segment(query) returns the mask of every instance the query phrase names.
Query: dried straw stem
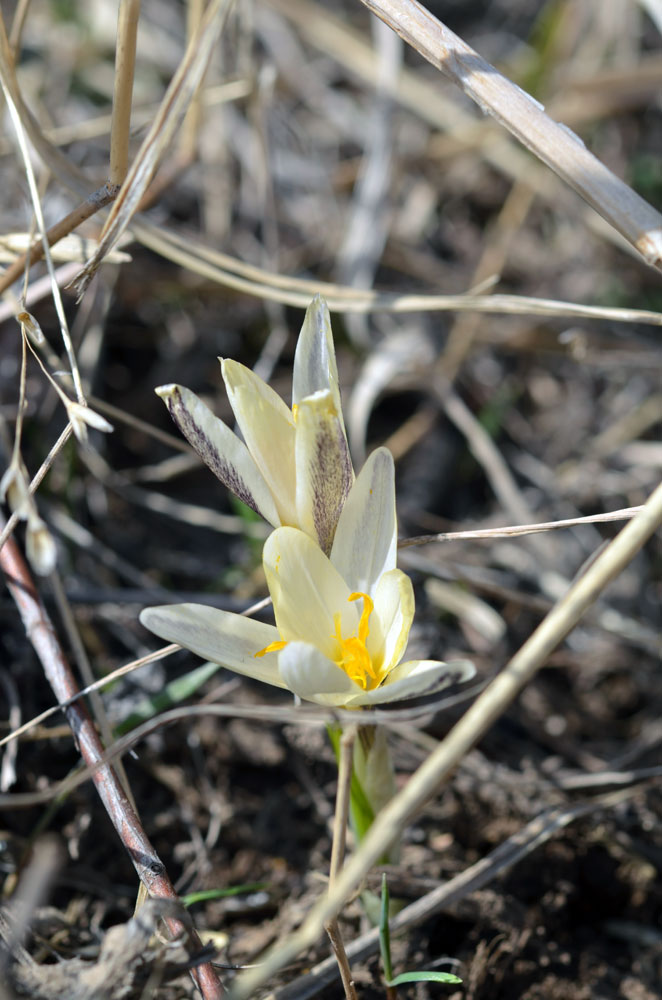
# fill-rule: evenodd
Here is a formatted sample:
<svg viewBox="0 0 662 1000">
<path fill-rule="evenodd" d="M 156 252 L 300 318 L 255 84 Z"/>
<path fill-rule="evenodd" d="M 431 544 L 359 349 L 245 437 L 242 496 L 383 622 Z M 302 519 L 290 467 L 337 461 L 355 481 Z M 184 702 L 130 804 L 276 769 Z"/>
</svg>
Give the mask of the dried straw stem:
<svg viewBox="0 0 662 1000">
<path fill-rule="evenodd" d="M 514 83 L 505 77 L 415 0 L 360 0 L 376 15 L 385 22 L 426 59 L 455 83 L 486 113 L 492 116 L 575 190 L 601 215 L 653 266 L 662 267 L 662 216 L 586 149 L 581 139 L 565 126 L 549 117 L 539 103 Z"/>
<path fill-rule="evenodd" d="M 135 64 L 137 31 L 140 8 L 140 0 L 121 0 L 118 15 L 113 103 L 110 148 L 109 185 L 120 187 L 123 182 L 128 169 L 130 125 Z"/>
</svg>

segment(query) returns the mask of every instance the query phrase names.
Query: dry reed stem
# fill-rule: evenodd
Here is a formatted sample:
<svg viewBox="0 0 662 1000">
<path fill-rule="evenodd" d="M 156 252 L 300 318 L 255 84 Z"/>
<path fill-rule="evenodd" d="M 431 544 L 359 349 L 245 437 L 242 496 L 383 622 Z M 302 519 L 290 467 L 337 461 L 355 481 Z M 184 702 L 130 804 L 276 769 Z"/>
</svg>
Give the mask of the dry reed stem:
<svg viewBox="0 0 662 1000">
<path fill-rule="evenodd" d="M 30 4 L 30 0 L 18 0 L 14 12 L 9 39 L 11 51 L 15 55 L 19 47 L 22 34 L 25 22 Z"/>
<path fill-rule="evenodd" d="M 36 590 L 31 575 L 14 539 L 7 540 L 0 553 L 0 566 L 4 572 L 8 587 L 20 613 L 27 636 L 42 664 L 46 676 L 59 702 L 70 701 L 65 714 L 78 748 L 87 766 L 93 768 L 92 778 L 105 808 L 142 882 L 152 897 L 177 900 L 177 895 L 163 865 L 143 830 L 141 823 L 112 766 L 102 763 L 104 750 L 91 717 L 82 703 L 70 700 L 78 693 L 76 683 L 56 636 L 55 630 Z M 208 963 L 190 971 L 205 1000 L 216 1000 L 222 996 L 222 989 L 212 965 Z M 189 934 L 201 950 L 202 946 L 194 930 L 177 918 L 171 917 L 165 919 L 172 935 Z"/>
<path fill-rule="evenodd" d="M 405 548 L 439 542 L 512 537 L 578 526 L 584 524 L 608 522 L 620 520 L 629 520 L 644 508 L 640 505 L 633 507 L 620 509 L 616 511 L 549 522 L 516 525 L 485 529 L 465 530 L 454 532 L 445 532 L 429 535 L 414 536 L 398 541 L 398 548 Z"/>
<path fill-rule="evenodd" d="M 382 312 L 392 313 L 442 311 L 473 311 L 486 314 L 537 315 L 608 319 L 618 322 L 637 322 L 662 327 L 662 312 L 585 305 L 563 301 L 505 294 L 483 295 L 468 294 L 442 295 L 390 293 L 358 289 L 317 280 L 300 279 L 273 273 L 218 252 L 141 221 L 132 225 L 131 231 L 144 246 L 200 276 L 258 298 L 307 309 L 312 296 L 319 293 L 325 298 L 331 311 L 360 314 Z"/>
<path fill-rule="evenodd" d="M 332 892 L 316 904 L 300 928 L 268 953 L 259 969 L 249 971 L 238 978 L 233 991 L 234 1000 L 251 996 L 257 987 L 317 940 L 325 921 L 339 909 L 370 868 L 401 833 L 409 820 L 439 788 L 466 754 L 505 710 L 611 581 L 623 570 L 662 522 L 662 483 L 651 495 L 641 511 L 628 523 L 581 577 L 568 590 L 531 636 L 414 774 L 404 789 L 389 802 L 378 816 L 359 848 L 343 869 Z"/>
<path fill-rule="evenodd" d="M 203 102 L 202 89 L 199 85 L 184 118 L 180 132 L 178 158 L 184 162 L 193 162 L 197 156 L 198 138 L 203 116 Z M 204 12 L 204 0 L 188 0 L 187 9 L 186 30 L 188 43 L 194 37 L 199 28 Z"/>
<path fill-rule="evenodd" d="M 601 215 L 653 266 L 662 268 L 662 216 L 586 149 L 582 141 L 565 126 L 552 120 L 537 101 L 498 71 L 415 0 L 360 0 L 366 7 L 383 20 L 426 59 L 455 83 L 486 113 L 491 115 L 574 189 Z"/>
<path fill-rule="evenodd" d="M 140 0 L 120 0 L 116 43 L 114 87 L 110 146 L 109 183 L 113 187 L 122 185 L 128 170 L 130 128 L 136 49 L 137 32 L 140 9 Z"/>
<path fill-rule="evenodd" d="M 376 87 L 379 73 L 377 54 L 367 39 L 341 19 L 309 0 L 268 0 L 269 5 L 295 24 L 297 30 L 308 43 L 328 55 L 352 75 L 372 87 Z M 485 133 L 485 126 L 414 71 L 404 66 L 396 79 L 391 80 L 387 92 L 392 99 L 434 128 L 456 135 L 469 136 L 475 140 L 478 132 Z M 520 149 L 508 141 L 507 147 L 489 142 L 481 151 L 483 158 L 502 174 L 534 187 L 537 193 L 551 198 L 555 195 L 553 179 L 535 163 L 531 163 Z"/>
<path fill-rule="evenodd" d="M 152 124 L 131 166 L 118 197 L 115 201 L 104 226 L 97 251 L 73 283 L 79 295 L 83 293 L 108 251 L 113 248 L 131 220 L 145 194 L 160 161 L 196 93 L 226 19 L 232 0 L 210 0 L 208 7 L 168 87 Z"/>
</svg>

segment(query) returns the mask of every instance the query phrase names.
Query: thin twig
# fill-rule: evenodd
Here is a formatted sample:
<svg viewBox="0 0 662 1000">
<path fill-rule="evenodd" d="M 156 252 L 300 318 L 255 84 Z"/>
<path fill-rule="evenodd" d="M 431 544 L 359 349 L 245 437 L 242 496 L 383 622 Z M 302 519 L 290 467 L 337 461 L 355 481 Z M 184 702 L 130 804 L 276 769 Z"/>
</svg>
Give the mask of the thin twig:
<svg viewBox="0 0 662 1000">
<path fill-rule="evenodd" d="M 50 582 L 55 600 L 73 657 L 83 681 L 88 688 L 94 684 L 94 677 L 90 661 L 75 618 L 65 592 L 64 586 L 57 568 L 50 575 Z M 89 701 L 94 719 L 106 746 L 111 745 L 113 738 L 112 727 L 108 718 L 103 701 L 98 691 L 94 690 L 90 694 Z M 118 760 L 114 765 L 123 788 L 134 809 L 137 807 L 132 794 L 123 761 Z"/>
<path fill-rule="evenodd" d="M 138 816 L 125 793 L 113 767 L 102 762 L 104 750 L 91 717 L 83 704 L 77 700 L 64 711 L 85 764 L 94 768 L 92 778 L 106 810 L 141 880 L 153 897 L 177 900 L 177 896 L 165 868 L 147 837 Z M 35 588 L 31 575 L 15 541 L 11 537 L 0 551 L 0 564 L 6 576 L 8 587 L 21 615 L 27 635 L 41 662 L 48 680 L 59 701 L 70 700 L 77 692 L 77 686 L 46 610 Z M 222 987 L 210 962 L 190 971 L 205 1000 L 216 1000 L 222 996 Z M 179 918 L 170 917 L 165 919 L 172 934 L 179 935 L 190 931 Z M 194 934 L 196 947 L 203 948 L 199 938 Z"/>
<path fill-rule="evenodd" d="M 0 739 L 0 747 L 5 745 L 19 738 L 30 730 L 38 726 L 53 715 L 65 710 L 81 698 L 89 695 L 109 685 L 119 678 L 144 666 L 161 659 L 178 651 L 181 647 L 176 644 L 171 644 L 124 665 L 120 667 L 62 701 L 41 713 L 22 725 L 14 729 L 6 736 Z"/>
<path fill-rule="evenodd" d="M 452 532 L 444 532 L 431 535 L 414 536 L 398 541 L 398 548 L 402 549 L 431 543 L 461 540 L 472 540 L 511 537 L 567 528 L 587 524 L 629 520 L 642 510 L 642 505 L 620 509 L 616 511 L 546 522 Z"/>
<path fill-rule="evenodd" d="M 255 722 L 283 723 L 318 727 L 341 723 L 351 724 L 355 723 L 354 713 L 329 707 L 304 708 L 290 705 L 267 705 L 204 702 L 168 710 L 153 717 L 137 726 L 126 735 L 118 739 L 105 751 L 101 760 L 94 765 L 71 774 L 61 781 L 37 792 L 0 794 L 0 808 L 21 808 L 44 804 L 69 793 L 75 788 L 89 780 L 95 770 L 127 753 L 150 735 L 170 725 L 184 723 L 189 727 L 192 719 L 205 717 L 250 719 Z M 405 709 L 390 709 L 386 712 L 363 710 L 361 714 L 362 723 L 391 726 L 421 724 L 438 710 L 443 711 L 457 702 L 457 697 L 440 698 L 423 706 Z M 56 712 L 62 710 L 86 692 L 82 691 L 69 701 L 55 707 Z M 155 659 L 164 652 L 172 652 L 171 647 L 152 654 Z M 4 738 L 3 743 L 15 738 L 15 732 Z M 24 732 L 32 726 L 32 721 L 20 729 Z M 464 692 L 460 698 L 465 701 L 468 696 Z"/>
<path fill-rule="evenodd" d="M 585 305 L 566 301 L 505 294 L 461 294 L 449 295 L 405 294 L 358 289 L 317 280 L 303 279 L 270 272 L 199 244 L 190 239 L 141 221 L 132 223 L 132 233 L 143 245 L 169 260 L 209 280 L 260 298 L 306 309 L 314 293 L 323 295 L 332 311 L 346 313 L 389 313 L 451 311 L 472 311 L 489 314 L 561 316 L 583 318 L 608 319 L 618 322 L 639 322 L 662 327 L 662 313 L 654 311 Z"/>
</svg>

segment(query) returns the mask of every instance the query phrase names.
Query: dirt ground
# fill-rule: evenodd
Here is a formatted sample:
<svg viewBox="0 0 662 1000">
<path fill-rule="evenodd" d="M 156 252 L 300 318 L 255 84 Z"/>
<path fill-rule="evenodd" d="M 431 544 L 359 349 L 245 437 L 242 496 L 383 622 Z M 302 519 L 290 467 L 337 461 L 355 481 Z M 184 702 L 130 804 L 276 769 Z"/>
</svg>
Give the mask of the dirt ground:
<svg viewBox="0 0 662 1000">
<path fill-rule="evenodd" d="M 248 93 L 224 105 L 209 98 L 193 164 L 177 171 L 174 148 L 161 196 L 140 220 L 192 248 L 207 247 L 279 275 L 393 293 L 457 294 L 499 275 L 484 294 L 505 293 L 603 307 L 603 315 L 533 314 L 331 309 L 344 405 L 356 465 L 376 446 L 387 443 L 396 459 L 400 536 L 577 518 L 642 505 L 660 479 L 662 410 L 660 328 L 609 309 L 660 311 L 662 282 L 571 190 L 494 126 L 415 52 L 403 51 L 403 64 L 431 95 L 426 108 L 376 95 L 352 38 L 396 61 L 360 4 L 305 3 L 305 18 L 275 2 L 236 5 L 207 81 L 248 80 Z M 458 887 L 393 940 L 394 969 L 453 971 L 463 987 L 421 983 L 399 989 L 400 996 L 485 1000 L 656 1000 L 662 993 L 662 693 L 661 648 L 662 548 L 658 533 L 604 594 L 406 830 L 399 863 L 387 869 L 392 895 L 407 904 Z M 59 578 L 76 627 L 68 631 L 53 579 L 37 584 L 67 655 L 77 663 L 77 634 L 96 678 L 158 647 L 137 620 L 145 605 L 192 600 L 240 612 L 265 595 L 260 522 L 248 517 L 180 439 L 153 387 L 175 380 L 200 394 L 231 425 L 217 357 L 231 357 L 256 368 L 288 401 L 301 308 L 231 282 L 226 261 L 211 271 L 179 264 L 143 231 L 123 248 L 131 260 L 104 266 L 79 305 L 65 292 L 65 306 L 89 401 L 115 425 L 114 434 L 92 432 L 87 450 L 69 440 L 37 493 L 39 512 L 57 540 Z M 322 725 L 299 725 L 290 697 L 220 669 L 196 687 L 191 674 L 201 661 L 182 651 L 127 675 L 103 691 L 103 704 L 116 737 L 141 718 L 180 706 L 181 718 L 146 735 L 123 759 L 140 818 L 179 895 L 239 886 L 238 894 L 192 902 L 189 911 L 226 984 L 296 926 L 327 886 L 337 765 Z M 0 998 L 192 997 L 191 948 L 152 935 L 159 912 L 135 925 L 136 875 L 90 780 L 61 797 L 26 805 L 19 795 L 49 791 L 81 762 L 69 728 L 59 714 L 2 751 L 0 869 L 6 914 L 22 889 L 30 930 L 0 965 Z M 434 3 L 429 8 L 500 69 L 565 119 L 595 154 L 653 205 L 662 208 L 661 32 L 638 4 L 518 2 Z M 401 786 L 623 523 L 606 521 L 521 537 L 447 541 L 401 549 L 400 564 L 413 578 L 418 606 L 408 654 L 475 661 L 477 680 L 409 723 L 387 723 Z M 115 11 L 75 3 L 34 5 L 25 22 L 18 79 L 42 124 L 72 128 L 62 150 L 91 177 L 104 177 L 108 130 L 87 136 L 81 124 L 109 110 Z M 53 695 L 7 590 L 0 592 L 0 736 L 53 705 Z M 183 53 L 184 10 L 157 0 L 143 5 L 136 103 L 154 108 Z M 22 455 L 33 475 L 65 425 L 65 415 L 36 361 L 29 360 Z M 325 936 L 259 991 L 286 1000 L 343 996 L 338 975 L 307 975 L 330 954 Z M 8 461 L 15 427 L 21 356 L 16 322 L 0 325 L 0 409 Z M 26 230 L 31 223 L 26 184 L 13 143 L 3 146 L 3 231 Z M 385 996 L 377 950 L 351 963 L 361 998 Z M 65 368 L 54 305 L 47 297 L 31 307 L 54 353 Z M 359 902 L 353 899 L 340 916 L 346 946 L 370 930 Z M 66 214 L 73 197 L 54 180 L 43 188 L 48 224 Z M 443 129 L 431 120 L 438 98 L 473 122 Z M 278 710 L 272 721 L 250 717 L 262 705 Z M 203 712 L 216 703 L 231 706 L 224 718 Z M 63 41 L 58 53 L 48 43 L 56 26 Z M 165 685 L 189 677 L 183 694 Z M 332 18 L 350 34 L 335 40 Z"/>
</svg>

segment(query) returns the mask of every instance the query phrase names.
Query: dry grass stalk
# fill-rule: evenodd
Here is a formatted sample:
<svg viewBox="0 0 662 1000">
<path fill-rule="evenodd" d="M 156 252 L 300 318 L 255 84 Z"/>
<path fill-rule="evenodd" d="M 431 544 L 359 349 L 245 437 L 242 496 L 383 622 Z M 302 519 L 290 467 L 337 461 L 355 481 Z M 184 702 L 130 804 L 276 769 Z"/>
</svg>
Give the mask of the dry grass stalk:
<svg viewBox="0 0 662 1000">
<path fill-rule="evenodd" d="M 145 194 L 160 161 L 198 89 L 231 5 L 231 0 L 211 0 L 209 5 L 164 96 L 156 116 L 134 160 L 102 231 L 99 248 L 94 256 L 80 273 L 74 283 L 79 295 L 83 293 L 108 251 L 113 248 L 128 225 Z"/>
<path fill-rule="evenodd" d="M 45 241 L 40 239 L 33 244 L 28 252 L 21 254 L 0 277 L 0 293 L 10 287 L 21 275 L 25 270 L 44 257 L 44 241 L 50 247 L 54 246 L 71 233 L 81 224 L 115 199 L 117 195 L 118 188 L 104 185 L 90 195 L 80 204 L 48 230 L 45 235 Z"/>
<path fill-rule="evenodd" d="M 361 314 L 385 312 L 398 313 L 438 311 L 472 311 L 489 314 L 557 316 L 610 319 L 619 322 L 638 322 L 662 327 L 662 314 L 655 311 L 584 305 L 564 301 L 505 294 L 486 295 L 468 294 L 447 295 L 403 294 L 357 289 L 318 280 L 300 279 L 270 272 L 213 250 L 141 221 L 132 226 L 132 231 L 143 245 L 202 277 L 261 299 L 303 308 L 307 307 L 313 294 L 322 293 L 332 311 Z"/>
<path fill-rule="evenodd" d="M 137 32 L 140 9 L 140 0 L 121 0 L 118 15 L 113 105 L 110 148 L 109 183 L 112 187 L 119 187 L 123 183 L 128 169 L 130 128 Z"/>
<path fill-rule="evenodd" d="M 600 214 L 624 236 L 649 264 L 658 267 L 662 266 L 662 216 L 586 149 L 581 139 L 564 126 L 551 119 L 538 102 L 499 72 L 415 0 L 360 0 L 376 15 L 384 21 L 433 65 L 451 79 L 486 113 L 491 115 L 572 187 Z"/>
<path fill-rule="evenodd" d="M 405 548 L 437 542 L 512 537 L 577 526 L 582 524 L 599 523 L 630 519 L 642 509 L 641 505 L 606 513 L 532 524 L 484 529 L 468 530 L 453 532 L 444 532 L 431 535 L 424 535 L 401 539 L 398 543 L 398 548 Z"/>
<path fill-rule="evenodd" d="M 179 154 L 183 162 L 192 162 L 196 159 L 199 130 L 202 124 L 203 110 L 203 96 L 201 86 L 199 86 L 194 94 L 183 121 L 180 133 Z M 204 0 L 188 0 L 186 28 L 188 41 L 195 37 L 204 14 Z"/>
</svg>

